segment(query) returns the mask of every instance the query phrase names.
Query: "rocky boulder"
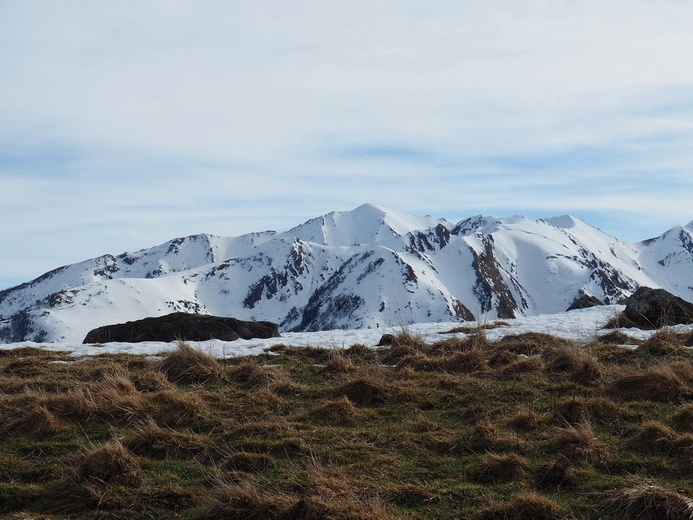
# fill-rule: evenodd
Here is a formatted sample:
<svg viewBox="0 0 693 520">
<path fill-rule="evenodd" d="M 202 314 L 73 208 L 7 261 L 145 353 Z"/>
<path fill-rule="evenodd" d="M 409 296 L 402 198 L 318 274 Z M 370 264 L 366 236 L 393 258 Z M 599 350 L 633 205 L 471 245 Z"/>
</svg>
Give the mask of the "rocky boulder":
<svg viewBox="0 0 693 520">
<path fill-rule="evenodd" d="M 662 289 L 656 289 L 645 287 L 640 287 L 629 298 L 624 312 L 625 316 L 640 328 L 645 329 L 656 329 L 666 326 L 693 323 L 693 304 Z"/>
<path fill-rule="evenodd" d="M 213 339 L 228 341 L 239 339 L 263 338 L 280 337 L 277 324 L 265 321 L 244 321 L 233 318 L 184 313 L 178 312 L 159 317 L 151 317 L 135 321 L 99 327 L 90 331 L 82 343 L 129 342 L 158 341 L 167 342 L 178 340 L 201 341 Z"/>
<path fill-rule="evenodd" d="M 591 295 L 585 294 L 587 293 L 582 293 L 577 297 L 567 309 L 567 311 L 589 308 L 597 306 L 601 306 L 605 304 L 599 299 Z"/>
</svg>

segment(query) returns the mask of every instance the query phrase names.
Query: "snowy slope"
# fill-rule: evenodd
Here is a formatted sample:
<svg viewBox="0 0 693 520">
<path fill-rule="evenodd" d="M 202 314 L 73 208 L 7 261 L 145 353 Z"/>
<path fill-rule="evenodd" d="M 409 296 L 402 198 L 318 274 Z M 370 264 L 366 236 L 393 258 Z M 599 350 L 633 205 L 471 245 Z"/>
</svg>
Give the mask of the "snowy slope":
<svg viewBox="0 0 693 520">
<path fill-rule="evenodd" d="M 610 304 L 621 304 L 640 285 L 664 288 L 693 301 L 693 223 L 667 231 L 659 237 L 636 244 L 627 244 L 570 215 L 532 221 L 521 216 L 502 218 L 478 216 L 455 223 L 432 217 L 417 217 L 367 203 L 349 212 L 331 212 L 281 233 L 265 232 L 229 238 L 206 235 L 185 236 L 143 251 L 104 256 L 57 269 L 25 284 L 0 292 L 0 341 L 80 341 L 93 327 L 174 312 L 178 310 L 278 322 L 282 331 L 311 331 L 362 328 L 380 329 L 414 323 L 521 317 L 564 311 L 579 294 L 588 293 Z"/>
</svg>

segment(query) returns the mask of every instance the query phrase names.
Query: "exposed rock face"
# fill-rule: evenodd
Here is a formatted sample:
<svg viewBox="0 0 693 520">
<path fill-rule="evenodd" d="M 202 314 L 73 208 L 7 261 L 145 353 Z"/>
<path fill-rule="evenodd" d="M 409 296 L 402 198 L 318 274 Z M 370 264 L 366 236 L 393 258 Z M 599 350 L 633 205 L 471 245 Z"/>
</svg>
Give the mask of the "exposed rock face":
<svg viewBox="0 0 693 520">
<path fill-rule="evenodd" d="M 643 329 L 655 329 L 665 326 L 679 324 L 688 324 L 693 323 L 693 304 L 662 289 L 654 289 L 647 287 L 639 287 L 629 298 L 624 312 L 627 317 Z"/>
<path fill-rule="evenodd" d="M 594 296 L 583 293 L 575 299 L 571 305 L 567 309 L 567 311 L 589 308 L 604 305 L 604 302 L 598 298 Z"/>
<path fill-rule="evenodd" d="M 239 339 L 265 338 L 280 337 L 277 324 L 266 321 L 243 321 L 232 318 L 178 312 L 159 317 L 152 317 L 120 324 L 108 325 L 91 330 L 86 336 L 82 343 L 126 342 L 159 341 L 168 342 L 178 340 L 203 341 L 213 339 L 228 341 Z"/>
</svg>

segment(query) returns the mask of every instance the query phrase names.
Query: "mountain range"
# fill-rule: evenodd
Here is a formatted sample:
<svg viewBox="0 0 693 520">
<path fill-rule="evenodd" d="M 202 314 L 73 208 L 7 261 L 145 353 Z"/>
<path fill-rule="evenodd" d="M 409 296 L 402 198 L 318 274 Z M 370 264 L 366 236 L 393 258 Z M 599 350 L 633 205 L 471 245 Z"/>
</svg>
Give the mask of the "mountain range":
<svg viewBox="0 0 693 520">
<path fill-rule="evenodd" d="M 368 203 L 347 212 L 333 212 L 308 221 L 285 232 L 266 231 L 229 238 L 203 234 L 178 238 L 151 248 L 115 256 L 110 254 L 55 269 L 27 282 L 0 292 L 0 342 L 80 342 L 91 328 L 179 311 L 277 322 L 281 331 L 312 331 L 346 328 L 381 328 L 402 326 L 412 323 L 507 318 L 565 311 L 581 295 L 593 296 L 608 304 L 623 303 L 639 285 L 663 288 L 689 301 L 693 300 L 693 223 L 675 227 L 657 237 L 633 244 L 618 240 L 572 215 L 533 220 L 520 216 L 501 218 L 476 216 L 454 223 L 441 218 L 414 216 Z"/>
</svg>

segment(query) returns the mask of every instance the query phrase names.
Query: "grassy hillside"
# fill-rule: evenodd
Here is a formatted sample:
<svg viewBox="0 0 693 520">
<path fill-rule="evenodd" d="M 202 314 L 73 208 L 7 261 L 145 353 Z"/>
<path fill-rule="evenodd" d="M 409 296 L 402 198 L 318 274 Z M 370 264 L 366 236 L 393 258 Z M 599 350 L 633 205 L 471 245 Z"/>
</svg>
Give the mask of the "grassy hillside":
<svg viewBox="0 0 693 520">
<path fill-rule="evenodd" d="M 416 519 L 691 518 L 689 507 L 693 493 L 693 354 L 683 346 L 691 340 L 664 329 L 642 344 L 615 332 L 592 344 L 580 345 L 542 334 L 523 334 L 488 343 L 482 330 L 471 330 L 470 336 L 427 343 L 404 332 L 387 348 L 371 349 L 358 345 L 342 350 L 278 346 L 261 356 L 218 361 L 184 344 L 158 360 L 124 355 L 106 355 L 79 360 L 61 354 L 28 348 L 0 352 L 0 515 L 4 518 L 73 518 Z"/>
</svg>

